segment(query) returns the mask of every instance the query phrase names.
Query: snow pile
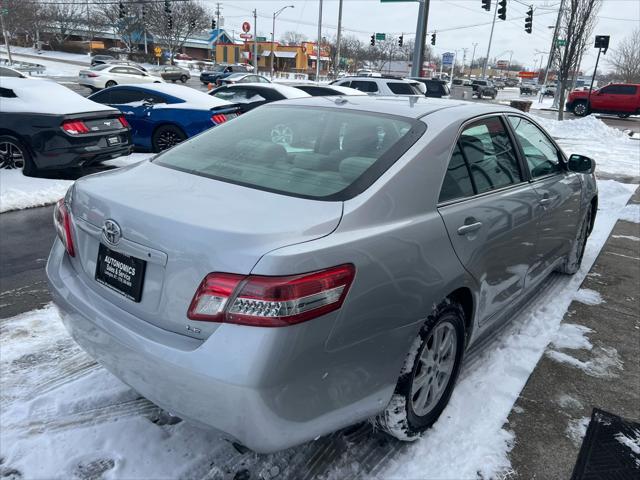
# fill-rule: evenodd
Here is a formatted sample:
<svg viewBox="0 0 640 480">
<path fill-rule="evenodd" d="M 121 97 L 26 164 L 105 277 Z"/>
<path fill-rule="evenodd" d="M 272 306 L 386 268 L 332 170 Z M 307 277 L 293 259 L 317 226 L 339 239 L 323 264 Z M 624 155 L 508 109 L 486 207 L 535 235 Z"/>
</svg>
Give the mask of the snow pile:
<svg viewBox="0 0 640 480">
<path fill-rule="evenodd" d="M 586 374 L 593 377 L 602 378 L 618 377 L 616 370 L 623 370 L 623 363 L 616 349 L 612 347 L 598 347 L 593 350 L 593 355 L 591 359 L 584 361 L 580 360 L 565 353 L 552 350 L 548 351 L 546 355 L 553 360 L 562 363 L 572 366 L 581 370 Z"/>
<path fill-rule="evenodd" d="M 565 432 L 567 437 L 569 438 L 576 448 L 580 448 L 587 429 L 590 422 L 590 417 L 582 417 L 582 418 L 570 420 L 566 428 Z"/>
<path fill-rule="evenodd" d="M 585 288 L 581 288 L 576 294 L 574 298 L 577 301 L 587 305 L 596 305 L 600 304 L 604 302 L 599 292 L 589 289 Z"/>
<path fill-rule="evenodd" d="M 629 204 L 624 207 L 620 213 L 620 220 L 636 223 L 640 223 L 640 204 Z"/>
<path fill-rule="evenodd" d="M 536 121 L 542 125 L 555 139 L 583 139 L 592 140 L 597 139 L 601 140 L 612 139 L 628 139 L 628 135 L 625 135 L 622 131 L 607 125 L 593 115 L 590 115 L 582 118 L 560 121 L 536 116 Z M 633 144 L 638 147 L 635 143 Z"/>
<path fill-rule="evenodd" d="M 29 177 L 24 176 L 20 170 L 0 170 L 0 213 L 9 211 L 42 206 L 54 203 L 65 195 L 67 190 L 73 181 L 65 180 Z M 120 167 L 132 164 L 149 158 L 152 154 L 133 154 L 103 162 L 103 166 Z"/>
<path fill-rule="evenodd" d="M 575 324 L 562 323 L 555 337 L 552 342 L 555 347 L 561 349 L 583 349 L 592 350 L 592 344 L 586 336 L 586 334 L 592 332 L 592 330 L 586 326 Z"/>
</svg>

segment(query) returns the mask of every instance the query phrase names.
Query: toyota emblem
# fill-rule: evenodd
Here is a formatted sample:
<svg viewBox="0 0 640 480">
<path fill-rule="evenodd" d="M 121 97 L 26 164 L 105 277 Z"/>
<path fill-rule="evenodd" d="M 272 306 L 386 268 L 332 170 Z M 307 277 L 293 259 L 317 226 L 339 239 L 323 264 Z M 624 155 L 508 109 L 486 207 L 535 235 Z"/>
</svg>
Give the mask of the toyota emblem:
<svg viewBox="0 0 640 480">
<path fill-rule="evenodd" d="M 104 239 L 108 244 L 113 245 L 117 245 L 121 238 L 121 229 L 119 225 L 115 221 L 111 220 L 106 220 L 102 228 L 102 235 Z"/>
</svg>

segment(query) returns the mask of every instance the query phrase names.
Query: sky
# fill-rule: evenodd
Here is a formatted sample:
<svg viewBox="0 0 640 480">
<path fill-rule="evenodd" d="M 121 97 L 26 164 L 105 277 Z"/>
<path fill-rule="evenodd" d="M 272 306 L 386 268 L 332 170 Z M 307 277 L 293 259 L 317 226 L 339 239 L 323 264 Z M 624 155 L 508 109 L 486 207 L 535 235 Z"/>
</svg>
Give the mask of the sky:
<svg viewBox="0 0 640 480">
<path fill-rule="evenodd" d="M 508 60 L 513 50 L 513 60 L 531 68 L 539 63 L 544 53 L 545 60 L 550 47 L 553 27 L 561 0 L 508 0 L 507 21 L 497 20 L 489 57 Z M 477 58 L 486 56 L 496 0 L 492 0 L 492 8 L 489 13 L 481 8 L 481 0 L 430 0 L 428 32 L 438 31 L 434 54 L 458 51 L 458 62 L 462 59 L 466 48 L 466 64 L 470 61 L 475 42 Z M 287 5 L 293 5 L 278 16 L 276 23 L 276 40 L 286 31 L 299 31 L 314 40 L 317 36 L 318 8 L 319 0 L 238 0 L 228 1 L 220 0 L 222 14 L 225 18 L 224 28 L 239 33 L 243 21 L 249 21 L 253 25 L 252 10 L 256 7 L 258 14 L 258 35 L 270 38 L 273 12 Z M 415 36 L 418 6 L 417 2 L 382 3 L 378 0 L 343 0 L 343 35 L 356 35 L 367 45 L 372 33 L 377 32 L 398 35 L 404 33 L 405 41 Z M 617 43 L 640 27 L 640 0 L 604 0 L 593 35 L 611 35 L 610 48 L 615 48 Z M 323 35 L 330 38 L 337 34 L 338 0 L 323 0 Z M 597 49 L 591 48 L 583 61 L 582 70 L 589 75 L 595 65 Z M 533 34 L 527 34 L 524 30 L 524 17 L 531 3 L 534 7 Z M 608 68 L 605 55 L 601 59 L 598 69 L 605 72 Z M 202 0 L 211 10 L 215 9 L 215 0 Z"/>
</svg>

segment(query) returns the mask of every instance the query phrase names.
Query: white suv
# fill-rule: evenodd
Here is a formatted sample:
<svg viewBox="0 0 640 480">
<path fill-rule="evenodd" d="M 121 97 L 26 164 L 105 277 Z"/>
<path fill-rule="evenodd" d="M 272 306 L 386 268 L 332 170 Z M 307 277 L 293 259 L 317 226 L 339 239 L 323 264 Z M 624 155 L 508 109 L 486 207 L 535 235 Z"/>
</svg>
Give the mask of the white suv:
<svg viewBox="0 0 640 480">
<path fill-rule="evenodd" d="M 331 83 L 334 85 L 348 87 L 359 90 L 370 95 L 390 95 L 394 96 L 405 95 L 419 95 L 423 96 L 424 92 L 420 82 L 414 80 L 410 80 L 393 77 L 362 77 L 344 77 Z"/>
</svg>

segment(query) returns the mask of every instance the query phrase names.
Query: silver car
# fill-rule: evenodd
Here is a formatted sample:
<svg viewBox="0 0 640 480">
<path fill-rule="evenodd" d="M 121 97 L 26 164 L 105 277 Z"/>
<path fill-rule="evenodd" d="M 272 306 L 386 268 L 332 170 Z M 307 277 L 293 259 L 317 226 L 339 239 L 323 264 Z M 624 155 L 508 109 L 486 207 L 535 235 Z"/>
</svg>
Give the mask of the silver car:
<svg viewBox="0 0 640 480">
<path fill-rule="evenodd" d="M 367 419 L 375 419 L 379 427 L 399 439 L 413 440 L 435 422 L 449 400 L 466 350 L 496 330 L 550 272 L 576 273 L 598 206 L 593 161 L 583 156 L 566 157 L 548 134 L 527 115 L 508 107 L 438 99 L 360 96 L 303 98 L 268 104 L 182 143 L 149 161 L 77 180 L 54 211 L 58 236 L 46 265 L 50 288 L 67 329 L 83 348 L 116 376 L 163 408 L 183 418 L 215 428 L 257 452 L 273 452 Z M 272 136 L 274 129 L 291 129 L 291 136 Z"/>
</svg>

